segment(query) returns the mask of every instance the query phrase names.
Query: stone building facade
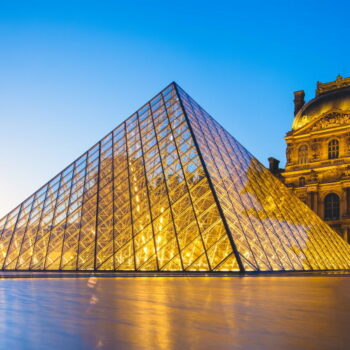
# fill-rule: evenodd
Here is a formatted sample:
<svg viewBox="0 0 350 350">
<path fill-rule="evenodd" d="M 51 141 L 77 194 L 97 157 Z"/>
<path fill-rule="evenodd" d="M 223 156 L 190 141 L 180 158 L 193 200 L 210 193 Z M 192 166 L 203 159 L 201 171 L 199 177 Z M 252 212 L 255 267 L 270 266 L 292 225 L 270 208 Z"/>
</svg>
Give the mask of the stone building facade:
<svg viewBox="0 0 350 350">
<path fill-rule="evenodd" d="M 305 104 L 304 97 L 304 91 L 298 91 L 294 93 L 295 114 L 291 131 L 286 134 L 285 139 L 287 144 L 286 153 L 287 160 L 285 170 L 281 171 L 278 166 L 277 160 L 270 158 L 270 169 L 305 203 L 334 229 L 346 240 L 350 242 L 350 78 L 343 78 L 339 75 L 335 81 L 328 83 L 317 83 L 316 96 Z"/>
</svg>

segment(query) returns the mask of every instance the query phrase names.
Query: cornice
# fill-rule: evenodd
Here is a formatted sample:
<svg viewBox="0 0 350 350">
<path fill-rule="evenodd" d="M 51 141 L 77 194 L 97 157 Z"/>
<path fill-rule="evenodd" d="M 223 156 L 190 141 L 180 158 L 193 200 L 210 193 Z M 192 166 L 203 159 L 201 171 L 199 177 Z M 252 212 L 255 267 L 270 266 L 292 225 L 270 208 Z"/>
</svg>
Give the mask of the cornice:
<svg viewBox="0 0 350 350">
<path fill-rule="evenodd" d="M 306 165 L 299 165 L 297 164 L 286 167 L 286 169 L 282 174 L 286 174 L 307 173 L 313 171 L 311 170 L 318 171 L 323 171 L 335 169 L 347 168 L 350 164 L 350 157 L 346 157 L 342 158 L 338 158 L 334 160 L 323 160 L 315 162 L 309 163 Z M 289 167 L 291 168 L 295 168 L 297 169 L 288 169 Z"/>
<path fill-rule="evenodd" d="M 312 138 L 323 137 L 329 135 L 333 136 L 337 135 L 344 134 L 344 132 L 350 132 L 349 127 L 350 129 L 350 125 L 345 125 L 347 126 L 342 126 L 330 129 L 324 130 L 320 130 L 306 133 L 298 135 L 294 135 L 286 136 L 283 138 L 287 141 L 300 139 L 305 138 Z"/>
</svg>

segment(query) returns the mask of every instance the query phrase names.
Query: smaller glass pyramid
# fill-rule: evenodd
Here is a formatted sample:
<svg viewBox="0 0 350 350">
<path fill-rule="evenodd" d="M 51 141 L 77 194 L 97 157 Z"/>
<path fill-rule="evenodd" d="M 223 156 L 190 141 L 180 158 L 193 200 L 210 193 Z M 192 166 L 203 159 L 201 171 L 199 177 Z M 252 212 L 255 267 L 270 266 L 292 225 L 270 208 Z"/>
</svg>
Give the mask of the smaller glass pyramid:
<svg viewBox="0 0 350 350">
<path fill-rule="evenodd" d="M 350 269 L 350 246 L 300 201 L 176 84 L 172 83 L 95 145 L 7 215 L 0 220 L 0 265 L 3 270 L 141 271 L 288 271 Z"/>
</svg>

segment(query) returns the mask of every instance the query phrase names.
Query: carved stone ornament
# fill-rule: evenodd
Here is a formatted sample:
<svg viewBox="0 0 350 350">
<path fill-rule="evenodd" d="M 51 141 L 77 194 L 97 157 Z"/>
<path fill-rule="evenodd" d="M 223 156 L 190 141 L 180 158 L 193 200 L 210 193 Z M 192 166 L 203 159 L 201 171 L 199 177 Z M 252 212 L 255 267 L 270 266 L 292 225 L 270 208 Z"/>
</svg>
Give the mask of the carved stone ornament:
<svg viewBox="0 0 350 350">
<path fill-rule="evenodd" d="M 336 180 L 338 179 L 340 174 L 339 175 L 339 170 L 337 169 L 333 169 L 326 171 L 323 175 L 324 180 Z"/>
<path fill-rule="evenodd" d="M 311 146 L 312 154 L 312 158 L 315 160 L 319 159 L 320 153 L 320 144 L 318 143 L 313 143 Z"/>
<path fill-rule="evenodd" d="M 350 113 L 331 112 L 323 117 L 312 126 L 312 130 L 316 130 L 334 127 L 344 125 L 349 125 L 350 123 Z"/>
<path fill-rule="evenodd" d="M 287 163 L 290 163 L 291 161 L 291 159 L 293 148 L 290 144 L 288 144 L 286 149 L 286 153 Z"/>
<path fill-rule="evenodd" d="M 342 179 L 349 178 L 350 178 L 350 166 L 347 166 L 344 170 L 341 176 Z"/>
<path fill-rule="evenodd" d="M 311 170 L 308 180 L 308 183 L 317 183 L 318 181 L 318 174 L 313 170 Z"/>
<path fill-rule="evenodd" d="M 349 154 L 350 150 L 350 137 L 347 137 L 345 140 L 346 145 L 346 149 Z"/>
<path fill-rule="evenodd" d="M 318 82 L 317 85 L 316 95 L 318 96 L 318 95 L 331 91 L 341 88 L 345 87 L 350 86 L 350 78 L 344 78 L 340 75 L 339 74 L 336 78 L 336 80 L 328 83 L 324 83 Z"/>
</svg>

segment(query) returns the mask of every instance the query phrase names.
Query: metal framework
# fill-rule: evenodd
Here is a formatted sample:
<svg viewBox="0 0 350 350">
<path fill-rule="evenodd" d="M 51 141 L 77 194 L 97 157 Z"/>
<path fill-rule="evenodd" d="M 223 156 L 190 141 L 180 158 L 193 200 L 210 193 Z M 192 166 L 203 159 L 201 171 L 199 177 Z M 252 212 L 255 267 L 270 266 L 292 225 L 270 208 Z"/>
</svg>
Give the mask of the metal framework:
<svg viewBox="0 0 350 350">
<path fill-rule="evenodd" d="M 350 247 L 305 205 L 295 197 L 246 150 L 175 83 L 171 84 L 60 173 L 7 215 L 0 220 L 0 266 L 3 270 L 138 271 L 265 271 L 329 270 L 350 268 Z"/>
</svg>

